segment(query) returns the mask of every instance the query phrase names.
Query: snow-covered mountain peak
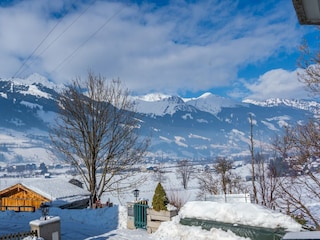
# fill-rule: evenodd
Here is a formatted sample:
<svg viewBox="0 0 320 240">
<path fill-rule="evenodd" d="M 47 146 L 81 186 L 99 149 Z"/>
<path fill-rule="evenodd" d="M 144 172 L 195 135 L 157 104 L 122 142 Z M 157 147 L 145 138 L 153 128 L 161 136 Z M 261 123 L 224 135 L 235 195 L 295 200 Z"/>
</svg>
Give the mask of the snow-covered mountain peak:
<svg viewBox="0 0 320 240">
<path fill-rule="evenodd" d="M 178 96 L 171 96 L 159 93 L 155 94 L 150 94 L 140 97 L 134 97 L 135 104 L 138 112 L 142 113 L 158 115 L 172 114 L 179 110 L 194 111 L 195 108 L 202 111 L 211 113 L 215 115 L 220 112 L 222 107 L 233 107 L 237 105 L 241 105 L 241 103 L 234 101 L 230 99 L 218 96 L 209 92 L 207 92 L 196 98 L 182 98 Z"/>
<path fill-rule="evenodd" d="M 169 98 L 170 97 L 171 97 L 170 95 L 166 95 L 161 93 L 149 93 L 151 94 L 147 94 L 142 96 L 136 96 L 132 98 L 137 99 L 138 99 L 149 102 L 153 102 L 158 101 Z"/>
<path fill-rule="evenodd" d="M 209 112 L 215 115 L 221 111 L 221 108 L 226 107 L 233 107 L 237 105 L 239 105 L 239 103 L 227 98 L 221 97 L 216 95 L 209 92 L 206 92 L 199 97 L 197 98 L 193 98 L 187 101 L 187 104 L 191 105 L 203 111 Z"/>
<path fill-rule="evenodd" d="M 34 73 L 32 74 L 24 80 L 25 82 L 23 83 L 31 84 L 35 83 L 39 83 L 45 86 L 47 86 L 49 82 L 50 83 L 52 84 L 52 82 L 51 82 L 45 77 L 37 73 Z"/>
<path fill-rule="evenodd" d="M 209 92 L 207 92 L 203 94 L 198 98 L 208 98 L 216 96 L 215 95 Z"/>
<path fill-rule="evenodd" d="M 58 92 L 60 92 L 65 86 L 61 84 L 57 84 L 51 81 L 44 76 L 41 75 L 37 73 L 34 73 L 25 78 L 19 78 L 3 79 L 1 80 L 8 81 L 9 81 L 16 85 L 23 85 L 28 86 L 41 85 L 44 87 L 48 88 L 53 89 Z"/>
<path fill-rule="evenodd" d="M 287 99 L 274 98 L 270 98 L 272 99 L 267 99 L 263 101 L 261 101 L 250 99 L 244 99 L 243 101 L 244 103 L 248 103 L 260 106 L 269 107 L 274 106 L 278 106 L 282 104 L 288 103 L 291 101 Z"/>
<path fill-rule="evenodd" d="M 183 99 L 177 96 L 172 96 L 166 99 L 163 99 L 163 101 L 167 101 L 171 103 L 179 104 L 183 104 L 186 103 L 182 100 Z"/>
<path fill-rule="evenodd" d="M 18 78 L 4 79 L 2 80 L 9 81 L 10 81 L 14 83 L 14 84 L 21 85 L 27 85 L 38 84 L 38 83 L 42 84 L 42 85 L 47 87 L 54 86 L 55 84 L 51 82 L 45 77 L 37 73 L 34 73 L 25 78 Z"/>
<path fill-rule="evenodd" d="M 63 87 L 62 85 L 59 86 L 54 83 L 49 81 L 48 79 L 41 75 L 36 73 L 35 73 L 24 79 L 20 78 L 1 79 L 1 86 L 2 84 L 1 92 L 2 92 L 1 96 L 3 97 L 7 97 L 7 92 L 15 93 L 25 95 L 32 95 L 39 98 L 43 98 L 52 99 L 53 97 L 51 96 L 52 92 L 57 91 Z M 50 91 L 47 90 L 50 89 Z"/>
<path fill-rule="evenodd" d="M 184 108 L 183 106 L 184 110 L 186 105 L 183 99 L 178 96 L 172 96 L 159 93 L 153 94 L 155 93 L 151 94 L 150 94 L 142 96 L 137 96 L 133 97 L 134 103 L 138 112 L 146 114 L 149 114 L 158 116 L 162 116 L 168 114 L 172 115 L 173 114 L 180 109 L 183 104 Z"/>
<path fill-rule="evenodd" d="M 272 98 L 264 101 L 259 101 L 250 99 L 246 99 L 242 102 L 247 103 L 259 106 L 266 107 L 271 107 L 280 106 L 282 105 L 291 107 L 310 111 L 319 116 L 320 112 L 320 103 L 319 103 L 315 101 L 306 100 L 290 99 Z"/>
<path fill-rule="evenodd" d="M 152 101 L 142 100 L 145 98 L 135 98 L 134 103 L 138 112 L 146 114 L 149 114 L 158 116 L 162 116 L 167 114 L 171 115 L 173 114 L 180 109 L 180 106 L 185 106 L 186 104 L 185 103 L 180 97 L 176 96 L 168 96 L 164 97 L 165 95 L 160 95 L 163 97 L 159 100 Z"/>
</svg>

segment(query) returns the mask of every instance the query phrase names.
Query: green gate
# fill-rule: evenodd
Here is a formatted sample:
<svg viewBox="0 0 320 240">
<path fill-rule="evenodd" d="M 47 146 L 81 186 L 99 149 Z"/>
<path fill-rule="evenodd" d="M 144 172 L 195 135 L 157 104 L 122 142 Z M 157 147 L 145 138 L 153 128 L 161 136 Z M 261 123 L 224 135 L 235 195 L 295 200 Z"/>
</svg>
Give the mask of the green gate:
<svg viewBox="0 0 320 240">
<path fill-rule="evenodd" d="M 134 224 L 136 228 L 141 228 L 146 229 L 147 225 L 147 212 L 148 204 L 139 203 L 135 203 L 134 206 Z"/>
</svg>

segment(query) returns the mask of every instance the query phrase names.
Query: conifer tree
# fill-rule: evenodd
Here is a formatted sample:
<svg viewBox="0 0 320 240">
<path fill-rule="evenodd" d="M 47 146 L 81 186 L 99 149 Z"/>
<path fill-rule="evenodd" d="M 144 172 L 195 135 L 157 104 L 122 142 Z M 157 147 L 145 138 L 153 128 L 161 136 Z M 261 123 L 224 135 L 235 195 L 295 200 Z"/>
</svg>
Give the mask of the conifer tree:
<svg viewBox="0 0 320 240">
<path fill-rule="evenodd" d="M 167 208 L 166 206 L 169 202 L 165 191 L 163 187 L 160 182 L 159 182 L 155 190 L 155 191 L 152 202 L 153 209 L 157 211 L 163 210 L 167 210 Z"/>
</svg>

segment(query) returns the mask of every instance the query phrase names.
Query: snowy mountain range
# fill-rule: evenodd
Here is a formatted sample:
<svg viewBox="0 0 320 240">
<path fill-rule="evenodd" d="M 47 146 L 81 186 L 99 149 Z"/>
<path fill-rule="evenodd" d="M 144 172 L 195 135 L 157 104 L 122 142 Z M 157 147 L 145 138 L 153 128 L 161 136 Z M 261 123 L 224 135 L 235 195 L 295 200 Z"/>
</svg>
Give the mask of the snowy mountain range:
<svg viewBox="0 0 320 240">
<path fill-rule="evenodd" d="M 272 99 L 262 102 L 247 100 L 240 102 L 214 95 L 210 93 L 206 93 L 197 98 L 185 99 L 175 96 L 171 96 L 160 94 L 151 94 L 144 96 L 132 97 L 141 121 L 140 134 L 152 136 L 152 140 L 148 155 L 151 160 L 159 159 L 165 161 L 185 158 L 193 160 L 208 159 L 218 156 L 243 156 L 248 155 L 248 147 L 250 130 L 249 115 L 253 116 L 255 125 L 254 130 L 255 139 L 266 148 L 274 136 L 281 134 L 284 126 L 305 122 L 309 119 L 320 115 L 320 104 L 314 101 L 302 100 Z M 51 124 L 57 112 L 57 100 L 59 96 L 59 91 L 64 87 L 54 84 L 38 74 L 34 74 L 25 79 L 0 79 L 0 166 L 10 163 L 35 163 L 44 162 L 48 164 L 59 161 L 50 154 L 51 145 L 48 133 Z"/>
</svg>

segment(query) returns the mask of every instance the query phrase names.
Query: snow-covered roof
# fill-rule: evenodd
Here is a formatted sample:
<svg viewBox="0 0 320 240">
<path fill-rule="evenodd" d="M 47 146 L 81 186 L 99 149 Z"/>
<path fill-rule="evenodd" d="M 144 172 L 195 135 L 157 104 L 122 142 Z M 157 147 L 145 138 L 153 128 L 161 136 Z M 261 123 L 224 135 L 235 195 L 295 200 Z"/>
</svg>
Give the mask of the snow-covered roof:
<svg viewBox="0 0 320 240">
<path fill-rule="evenodd" d="M 59 178 L 12 178 L 10 179 L 0 179 L 0 191 L 19 183 L 29 189 L 41 195 L 46 198 L 50 199 L 52 201 L 58 201 L 71 202 L 82 199 L 86 197 L 90 196 L 90 192 L 84 189 L 69 183 L 67 179 Z"/>
</svg>

